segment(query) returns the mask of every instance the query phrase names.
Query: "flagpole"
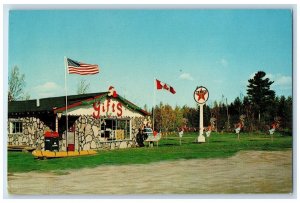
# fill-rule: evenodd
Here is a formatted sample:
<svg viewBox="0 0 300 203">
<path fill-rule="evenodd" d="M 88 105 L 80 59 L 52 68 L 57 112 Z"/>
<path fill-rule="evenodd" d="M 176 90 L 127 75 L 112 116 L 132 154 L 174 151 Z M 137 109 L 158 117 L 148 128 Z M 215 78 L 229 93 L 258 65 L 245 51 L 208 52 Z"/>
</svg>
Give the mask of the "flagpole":
<svg viewBox="0 0 300 203">
<path fill-rule="evenodd" d="M 66 116 L 66 151 L 68 151 L 68 116 L 67 105 L 68 107 L 67 98 L 67 69 L 68 65 L 67 62 L 67 58 L 65 55 L 64 59 L 65 65 L 65 94 L 66 100 L 65 98 L 66 110 L 65 108 Z"/>
<path fill-rule="evenodd" d="M 154 120 L 155 112 L 154 114 L 155 110 L 155 101 L 156 97 L 155 84 L 156 79 L 154 76 L 154 81 L 153 92 L 153 96 L 154 94 L 153 99 L 153 122 L 152 120 L 153 126 L 153 132 L 154 130 Z"/>
</svg>

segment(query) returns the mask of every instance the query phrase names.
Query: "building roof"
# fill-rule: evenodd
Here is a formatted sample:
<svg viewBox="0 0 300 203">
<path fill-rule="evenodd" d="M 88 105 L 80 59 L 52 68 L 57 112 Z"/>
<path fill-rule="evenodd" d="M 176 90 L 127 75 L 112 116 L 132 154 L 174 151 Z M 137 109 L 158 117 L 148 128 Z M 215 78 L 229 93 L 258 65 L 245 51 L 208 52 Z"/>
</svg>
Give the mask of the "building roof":
<svg viewBox="0 0 300 203">
<path fill-rule="evenodd" d="M 55 113 L 59 109 L 64 109 L 66 106 L 66 98 L 65 96 L 61 96 L 59 97 L 55 97 L 38 99 L 21 101 L 14 101 L 8 102 L 8 115 L 19 115 L 23 114 L 42 113 Z M 97 93 L 93 93 L 77 95 L 69 95 L 67 98 L 68 104 L 68 108 L 71 107 L 80 105 L 85 101 L 93 101 L 97 98 L 107 96 L 108 92 L 101 92 Z M 118 95 L 117 98 L 118 99 L 127 105 L 127 107 L 140 112 L 144 115 L 148 115 L 150 114 L 129 101 L 122 97 Z M 39 101 L 39 106 L 38 104 Z"/>
</svg>

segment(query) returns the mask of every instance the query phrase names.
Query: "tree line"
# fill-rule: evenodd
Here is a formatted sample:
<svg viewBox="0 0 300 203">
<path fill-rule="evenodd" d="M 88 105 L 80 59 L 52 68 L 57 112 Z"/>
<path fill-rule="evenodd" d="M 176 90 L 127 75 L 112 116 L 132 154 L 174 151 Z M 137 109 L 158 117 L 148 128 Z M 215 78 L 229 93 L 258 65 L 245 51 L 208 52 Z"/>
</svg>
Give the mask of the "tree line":
<svg viewBox="0 0 300 203">
<path fill-rule="evenodd" d="M 215 132 L 233 132 L 237 123 L 238 123 L 241 115 L 245 115 L 243 132 L 267 131 L 276 118 L 280 118 L 280 126 L 279 130 L 291 133 L 292 129 L 292 97 L 276 96 L 269 107 L 261 116 L 260 121 L 258 119 L 249 100 L 249 97 L 245 96 L 242 100 L 239 96 L 232 102 L 228 104 L 215 101 L 212 106 L 204 105 L 204 126 L 208 126 L 211 125 L 211 118 L 215 118 Z M 154 111 L 154 129 L 165 132 L 174 131 L 179 131 L 183 128 L 188 131 L 199 131 L 199 107 L 177 106 L 174 108 L 167 104 L 159 103 L 161 104 L 155 106 Z"/>
</svg>

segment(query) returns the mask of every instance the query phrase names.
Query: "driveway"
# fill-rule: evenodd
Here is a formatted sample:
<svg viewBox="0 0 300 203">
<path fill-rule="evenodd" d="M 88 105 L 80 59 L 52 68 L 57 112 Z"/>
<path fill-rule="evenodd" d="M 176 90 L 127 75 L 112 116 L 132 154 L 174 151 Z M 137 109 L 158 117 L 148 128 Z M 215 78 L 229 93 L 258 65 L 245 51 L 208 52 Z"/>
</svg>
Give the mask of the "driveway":
<svg viewBox="0 0 300 203">
<path fill-rule="evenodd" d="M 10 194 L 29 194 L 34 195 L 51 194 L 49 195 L 68 194 L 78 195 L 85 194 L 107 195 L 124 194 L 131 194 L 135 195 L 140 194 L 148 195 L 155 194 L 247 194 L 274 193 L 292 193 L 292 150 L 286 151 L 241 151 L 234 156 L 229 158 L 217 159 L 199 159 L 187 160 L 167 161 L 142 165 L 101 166 L 94 168 L 89 168 L 78 170 L 72 170 L 60 172 L 39 173 L 35 172 L 8 174 L 8 190 Z"/>
</svg>

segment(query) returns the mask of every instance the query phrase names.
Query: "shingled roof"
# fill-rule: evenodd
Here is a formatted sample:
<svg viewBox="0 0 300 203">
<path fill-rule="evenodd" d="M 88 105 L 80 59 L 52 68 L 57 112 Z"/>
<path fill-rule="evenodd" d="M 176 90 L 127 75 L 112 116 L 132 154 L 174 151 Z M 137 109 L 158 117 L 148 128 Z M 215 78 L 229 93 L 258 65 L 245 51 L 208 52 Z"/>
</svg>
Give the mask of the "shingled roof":
<svg viewBox="0 0 300 203">
<path fill-rule="evenodd" d="M 39 107 L 38 104 L 38 100 L 36 99 L 33 100 L 17 101 L 8 102 L 8 115 L 20 115 L 25 114 L 46 113 L 54 113 L 55 109 L 61 108 L 66 106 L 66 97 L 64 96 L 59 96 L 61 97 L 57 97 L 45 98 L 39 99 Z M 107 95 L 108 92 L 99 92 L 97 93 L 93 93 L 77 95 L 69 95 L 68 98 L 68 106 L 82 101 L 94 99 L 97 97 Z M 149 115 L 149 113 L 140 108 L 122 97 L 118 95 L 118 98 L 123 102 L 134 109 L 139 111 L 143 113 L 145 115 Z"/>
<path fill-rule="evenodd" d="M 53 112 L 53 109 L 56 108 L 62 107 L 66 105 L 66 97 L 64 96 L 59 96 L 61 97 L 57 97 L 45 98 L 39 99 L 39 106 L 36 104 L 38 103 L 37 99 L 31 100 L 20 101 L 16 101 L 8 102 L 8 114 L 16 113 L 35 112 Z M 99 93 L 94 93 L 78 95 L 69 95 L 68 98 L 68 105 L 70 105 L 79 101 L 91 98 L 93 98 L 98 95 L 104 94 L 107 92 L 101 92 Z"/>
</svg>

